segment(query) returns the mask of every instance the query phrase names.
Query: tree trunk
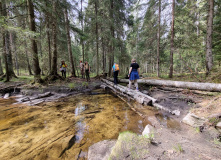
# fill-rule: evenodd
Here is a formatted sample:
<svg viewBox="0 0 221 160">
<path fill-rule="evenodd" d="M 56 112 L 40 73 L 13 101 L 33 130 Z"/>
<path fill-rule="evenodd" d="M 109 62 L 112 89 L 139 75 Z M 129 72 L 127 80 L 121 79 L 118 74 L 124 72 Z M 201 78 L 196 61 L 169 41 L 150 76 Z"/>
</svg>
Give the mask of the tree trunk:
<svg viewBox="0 0 221 160">
<path fill-rule="evenodd" d="M 170 67 L 169 78 L 172 78 L 173 76 L 173 60 L 174 46 L 174 27 L 175 13 L 175 0 L 173 0 L 172 7 L 172 16 L 171 31 L 171 44 L 170 59 Z"/>
<path fill-rule="evenodd" d="M 5 62 L 6 77 L 6 82 L 10 81 L 9 80 L 9 76 L 8 63 L 7 59 L 6 44 L 6 39 L 5 28 L 2 28 L 2 34 L 3 42 L 2 40 L 3 44 L 3 54 Z M 0 6 L 1 8 L 0 7 L 1 15 L 3 16 L 7 16 L 6 7 L 5 0 L 2 0 L 2 2 L 0 2 Z M 5 20 L 4 21 L 5 23 Z"/>
<path fill-rule="evenodd" d="M 57 72 L 57 21 L 55 13 L 56 15 L 56 1 L 53 1 L 53 16 L 52 20 L 53 18 L 52 29 L 52 33 L 53 49 L 53 53 L 52 66 L 51 75 L 55 75 L 59 74 Z"/>
<path fill-rule="evenodd" d="M 52 67 L 51 62 L 51 56 L 52 58 L 51 51 L 51 47 L 50 32 L 50 24 L 49 15 L 50 17 L 49 11 L 46 11 L 46 17 L 45 15 L 46 19 L 46 32 L 47 36 L 48 50 L 48 59 L 49 65 L 48 63 L 49 67 L 49 73 L 51 73 L 51 65 Z M 46 7 L 47 9 L 48 5 L 48 1 L 45 1 Z"/>
<path fill-rule="evenodd" d="M 103 67 L 102 71 L 103 69 L 103 73 L 107 72 L 106 71 L 106 60 L 105 56 L 106 58 L 105 53 L 105 47 L 103 35 L 101 39 L 102 45 L 102 57 Z M 103 28 L 101 26 L 101 32 L 103 32 Z"/>
<path fill-rule="evenodd" d="M 29 59 L 28 53 L 27 49 L 28 51 L 27 46 L 27 42 L 25 40 L 25 50 L 27 63 L 29 74 L 29 75 L 33 75 L 33 73 L 32 73 L 30 64 Z"/>
<path fill-rule="evenodd" d="M 212 39 L 213 29 L 213 25 L 214 9 L 214 0 L 208 0 L 209 6 L 208 14 L 207 19 L 207 31 L 206 48 L 206 67 L 207 71 L 206 74 L 208 75 L 210 73 L 213 66 L 213 62 L 212 47 Z"/>
<path fill-rule="evenodd" d="M 111 74 L 112 70 L 112 66 L 114 62 L 114 14 L 113 16 L 114 12 L 114 5 L 113 0 L 110 0 L 110 8 L 109 15 L 111 23 L 110 26 L 110 30 L 112 37 L 110 39 L 109 54 L 109 77 Z"/>
<path fill-rule="evenodd" d="M 109 63 L 109 69 L 108 73 L 109 77 L 111 76 L 112 68 L 112 60 L 111 53 L 112 55 L 111 48 L 111 44 L 109 47 L 109 53 L 108 57 Z"/>
<path fill-rule="evenodd" d="M 74 64 L 72 52 L 71 43 L 70 31 L 69 26 L 68 12 L 66 8 L 65 10 L 65 14 L 66 24 L 66 31 L 67 37 L 68 47 L 68 51 L 70 60 L 71 68 L 71 75 L 72 77 L 76 77 Z"/>
<path fill-rule="evenodd" d="M 98 33 L 98 17 L 97 19 L 98 15 L 98 4 L 97 3 L 99 2 L 95 1 L 95 7 L 96 21 L 96 59 L 97 57 L 96 62 L 97 63 L 96 67 L 97 65 L 96 72 L 97 77 L 99 74 L 99 51 L 98 36 L 99 36 Z"/>
<path fill-rule="evenodd" d="M 139 78 L 138 83 L 144 83 L 148 85 L 159 86 L 163 86 L 172 87 L 188 89 L 197 90 L 207 91 L 216 92 L 220 92 L 221 90 L 221 84 L 211 83 L 192 82 L 175 81 L 165 80 L 147 79 L 140 79 Z M 129 80 L 127 79 L 120 79 L 117 81 L 124 83 L 129 83 Z M 115 79 L 111 78 L 107 78 L 107 79 L 112 81 Z"/>
<path fill-rule="evenodd" d="M 19 69 L 18 58 L 15 44 L 15 38 L 16 40 L 15 35 L 16 34 L 10 33 L 10 39 L 11 45 L 11 49 L 15 56 L 15 66 L 17 71 L 17 75 L 19 75 Z"/>
<path fill-rule="evenodd" d="M 4 75 L 3 69 L 2 66 L 2 61 L 0 56 L 0 76 Z"/>
<path fill-rule="evenodd" d="M 161 0 L 159 0 L 159 13 L 158 17 L 159 15 L 158 20 L 158 37 L 157 52 L 157 76 L 160 77 L 160 33 L 161 19 Z"/>
<path fill-rule="evenodd" d="M 41 74 L 40 76 L 41 70 L 39 65 L 38 52 L 37 44 L 34 36 L 33 38 L 32 36 L 31 41 L 31 46 L 33 57 L 33 61 L 34 77 L 36 83 L 37 81 L 37 83 L 41 81 Z M 30 30 L 35 33 L 36 32 L 35 19 L 34 10 L 34 6 L 32 0 L 27 0 L 28 11 L 29 15 L 29 22 Z"/>
<path fill-rule="evenodd" d="M 81 20 L 82 32 L 84 32 L 84 26 L 83 19 L 84 21 L 83 14 L 83 10 L 82 6 L 83 0 L 81 0 Z M 84 48 L 84 41 L 85 40 L 81 39 L 82 49 L 83 63 L 85 59 Z"/>
</svg>

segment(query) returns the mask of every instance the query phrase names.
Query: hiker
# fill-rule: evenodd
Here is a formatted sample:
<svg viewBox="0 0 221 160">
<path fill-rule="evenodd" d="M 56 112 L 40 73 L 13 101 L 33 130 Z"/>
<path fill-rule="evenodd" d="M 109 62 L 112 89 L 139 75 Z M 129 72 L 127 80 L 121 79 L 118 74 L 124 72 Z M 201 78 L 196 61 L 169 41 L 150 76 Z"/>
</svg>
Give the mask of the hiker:
<svg viewBox="0 0 221 160">
<path fill-rule="evenodd" d="M 66 78 L 66 70 L 67 66 L 64 61 L 61 61 L 60 70 L 62 73 L 62 77 Z"/>
<path fill-rule="evenodd" d="M 82 61 L 80 61 L 80 69 L 82 77 L 83 79 L 84 77 L 84 65 Z"/>
<path fill-rule="evenodd" d="M 120 71 L 119 69 L 119 65 L 116 63 L 115 62 L 112 68 L 112 72 L 114 73 L 114 84 L 117 85 L 118 83 L 118 75 Z"/>
<path fill-rule="evenodd" d="M 89 72 L 90 74 L 90 67 L 87 61 L 86 60 L 84 67 L 84 69 L 86 76 L 87 81 L 90 81 L 90 77 Z"/>
<path fill-rule="evenodd" d="M 129 88 L 131 88 L 131 84 L 134 83 L 135 86 L 137 91 L 138 91 L 138 86 L 137 79 L 139 79 L 139 75 L 140 71 L 139 65 L 136 63 L 136 59 L 132 59 L 132 61 L 130 62 L 132 62 L 130 66 L 128 77 L 129 77 Z"/>
</svg>

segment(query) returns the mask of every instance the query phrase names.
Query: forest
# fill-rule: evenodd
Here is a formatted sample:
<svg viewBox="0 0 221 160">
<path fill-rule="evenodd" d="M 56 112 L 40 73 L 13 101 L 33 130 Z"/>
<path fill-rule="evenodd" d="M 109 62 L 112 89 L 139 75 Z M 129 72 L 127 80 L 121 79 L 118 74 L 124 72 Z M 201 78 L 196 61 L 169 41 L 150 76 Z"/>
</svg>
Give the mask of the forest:
<svg viewBox="0 0 221 160">
<path fill-rule="evenodd" d="M 221 160 L 221 14 L 221 0 L 0 0 L 0 154 L 0 160 L 96 160 L 122 160 L 126 159 L 139 160 L 182 160 L 186 159 L 203 160 Z"/>
<path fill-rule="evenodd" d="M 91 72 L 95 76 L 106 72 L 111 77 L 111 69 L 114 62 L 118 63 L 121 69 L 121 75 L 126 74 L 132 58 L 135 58 L 140 65 L 142 75 L 168 78 L 172 78 L 175 75 L 192 74 L 197 75 L 201 72 L 207 76 L 212 72 L 220 71 L 221 55 L 220 43 L 221 35 L 221 0 L 172 0 L 168 1 L 160 0 L 87 0 L 67 0 L 63 1 L 57 0 L 50 1 L 36 0 L 1 0 L 1 34 L 0 71 L 1 79 L 8 81 L 13 77 L 34 75 L 35 81 L 39 81 L 42 77 L 60 74 L 59 70 L 60 63 L 63 59 L 68 65 L 68 75 L 73 77 L 77 76 L 78 71 L 79 61 L 88 61 L 91 67 Z"/>
</svg>

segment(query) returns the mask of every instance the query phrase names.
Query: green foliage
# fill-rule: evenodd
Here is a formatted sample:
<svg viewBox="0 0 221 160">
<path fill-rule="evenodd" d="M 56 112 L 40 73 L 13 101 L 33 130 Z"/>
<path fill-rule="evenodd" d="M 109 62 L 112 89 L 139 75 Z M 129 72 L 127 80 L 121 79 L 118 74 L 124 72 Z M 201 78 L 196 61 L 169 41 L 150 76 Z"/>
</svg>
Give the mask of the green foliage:
<svg viewBox="0 0 221 160">
<path fill-rule="evenodd" d="M 68 87 L 72 89 L 76 87 L 76 83 L 72 82 L 74 83 L 70 83 L 69 82 Z"/>
<path fill-rule="evenodd" d="M 195 130 L 196 133 L 200 133 L 200 127 L 196 127 Z"/>
<path fill-rule="evenodd" d="M 183 148 L 182 148 L 181 144 L 177 144 L 177 145 L 173 147 L 176 151 L 176 152 L 180 153 L 184 152 Z"/>
<path fill-rule="evenodd" d="M 209 119 L 210 124 L 211 122 L 214 126 L 221 120 L 219 118 L 213 117 Z"/>
</svg>

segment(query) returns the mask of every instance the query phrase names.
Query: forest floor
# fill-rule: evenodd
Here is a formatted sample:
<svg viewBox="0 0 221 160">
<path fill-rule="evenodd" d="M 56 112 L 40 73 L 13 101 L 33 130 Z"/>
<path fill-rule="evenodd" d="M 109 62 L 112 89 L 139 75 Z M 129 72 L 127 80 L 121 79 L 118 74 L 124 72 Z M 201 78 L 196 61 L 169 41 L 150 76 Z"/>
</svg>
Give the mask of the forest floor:
<svg viewBox="0 0 221 160">
<path fill-rule="evenodd" d="M 145 107 L 135 103 L 136 109 L 141 113 L 147 117 L 142 120 L 142 130 L 147 123 L 155 126 L 156 131 L 155 136 L 155 140 L 159 145 L 146 145 L 148 152 L 145 156 L 149 159 L 184 159 L 215 160 L 221 159 L 221 142 L 216 138 L 217 133 L 214 129 L 215 125 L 220 121 L 221 105 L 221 98 L 220 93 L 212 92 L 196 92 L 189 90 L 173 91 L 169 91 L 164 88 L 144 85 L 139 85 L 140 91 L 149 95 L 157 99 L 160 104 L 172 110 L 177 109 L 181 112 L 180 116 L 172 115 L 163 111 L 158 111 L 150 107 Z M 30 108 L 21 104 L 16 108 L 9 106 L 12 102 L 1 101 L 0 106 L 7 105 L 1 109 L 1 115 L 9 115 L 10 119 L 8 127 L 5 123 L 5 119 L 0 117 L 0 137 L 5 139 L 0 144 L 0 148 L 3 157 L 1 159 L 13 158 L 15 159 L 23 157 L 27 155 L 26 159 L 35 157 L 35 159 L 41 158 L 45 159 L 83 159 L 87 153 L 88 147 L 99 140 L 110 139 L 116 139 L 119 132 L 124 131 L 119 128 L 126 128 L 123 123 L 125 120 L 123 116 L 115 113 L 112 118 L 118 120 L 114 124 L 107 127 L 97 116 L 105 107 L 100 107 L 96 108 L 95 113 L 85 113 L 86 123 L 93 123 L 94 127 L 97 128 L 100 139 L 88 142 L 85 139 L 72 149 L 61 156 L 60 151 L 65 150 L 65 148 L 72 138 L 72 133 L 76 132 L 69 126 L 80 122 L 78 116 L 75 120 L 70 113 L 74 113 L 73 108 L 70 107 L 71 103 L 77 103 L 76 100 L 67 103 L 67 109 L 63 103 L 67 101 L 65 97 L 71 96 L 67 94 L 54 102 L 44 102 Z M 75 95 L 82 93 L 86 97 L 88 93 L 98 88 L 101 83 L 98 79 L 91 79 L 91 83 L 79 78 L 71 78 L 65 81 L 59 80 L 47 85 L 42 85 L 38 84 L 30 85 L 30 79 L 22 78 L 15 81 L 6 83 L 0 82 L 0 90 L 3 98 L 5 93 L 10 92 L 11 96 L 16 95 L 16 92 L 27 91 L 25 94 L 31 93 L 30 95 L 49 91 L 61 93 L 69 92 Z M 206 118 L 210 120 L 201 128 L 197 127 L 193 128 L 180 122 L 190 111 L 198 116 Z M 140 129 L 139 124 L 141 120 L 137 117 L 133 119 L 138 121 L 131 121 L 136 127 L 132 127 L 134 132 Z M 14 152 L 9 153 L 6 148 L 15 143 L 11 148 Z M 106 113 L 102 120 L 108 124 L 108 117 L 104 118 L 107 114 Z M 95 131 L 87 131 L 91 134 L 95 134 Z M 117 101 L 113 96 L 111 101 Z M 117 125 L 119 130 L 113 130 Z M 35 132 L 41 134 L 35 137 Z M 127 155 L 125 159 L 130 159 L 131 157 Z M 53 152 L 60 153 L 52 156 Z M 22 90 L 15 90 L 15 88 L 22 88 Z M 74 158 L 71 151 L 76 154 Z M 24 120 L 21 116 L 27 116 Z M 118 126 L 118 123 L 122 123 L 122 126 Z M 22 124 L 25 128 L 19 128 Z M 34 153 L 35 147 L 37 147 L 36 153 Z M 101 101 L 110 105 L 109 102 Z M 58 125 L 56 126 L 57 121 L 60 121 Z M 7 92 L 2 92 L 5 88 Z M 107 113 L 115 112 L 113 107 L 113 111 Z M 44 120 L 40 122 L 39 118 Z M 11 136 L 6 134 L 10 132 Z M 139 131 L 139 135 L 143 131 Z M 83 145 L 89 143 L 85 146 Z"/>
</svg>

